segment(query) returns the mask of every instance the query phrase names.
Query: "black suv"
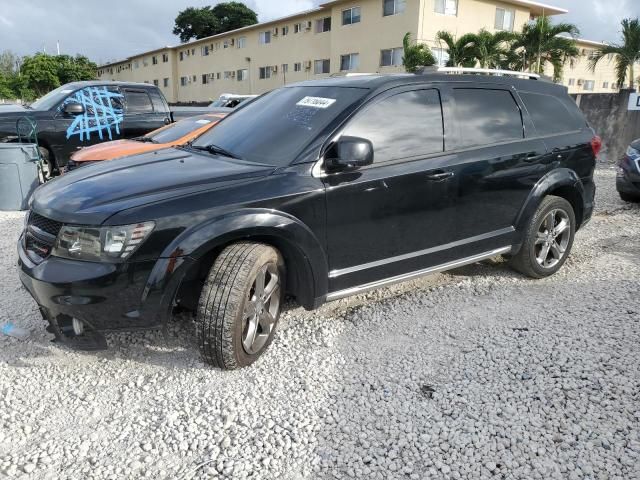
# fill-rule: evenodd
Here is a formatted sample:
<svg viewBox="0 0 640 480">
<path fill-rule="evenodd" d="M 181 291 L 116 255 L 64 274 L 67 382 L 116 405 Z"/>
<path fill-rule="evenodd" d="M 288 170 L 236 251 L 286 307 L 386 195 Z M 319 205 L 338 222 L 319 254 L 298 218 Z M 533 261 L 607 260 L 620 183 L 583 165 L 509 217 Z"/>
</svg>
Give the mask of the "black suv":
<svg viewBox="0 0 640 480">
<path fill-rule="evenodd" d="M 187 147 L 173 148 L 82 168 L 40 187 L 33 196 L 30 213 L 18 245 L 21 279 L 59 339 L 72 343 L 91 338 L 104 345 L 102 330 L 162 327 L 177 306 L 193 311 L 200 351 L 209 364 L 230 369 L 251 364 L 271 343 L 285 293 L 307 309 L 366 290 L 502 255 L 509 257 L 514 268 L 535 279 L 551 275 L 561 267 L 570 252 L 575 233 L 592 215 L 595 188 L 592 176 L 600 143 L 563 86 L 512 77 L 432 73 L 421 75 L 366 76 L 337 78 L 295 84 L 271 92 L 232 114 Z"/>
<path fill-rule="evenodd" d="M 45 176 L 49 177 L 66 165 L 71 154 L 79 148 L 110 140 L 138 137 L 171 122 L 171 115 L 166 100 L 158 87 L 144 83 L 85 81 L 66 84 L 52 91 L 27 107 L 5 107 L 0 110 L 0 142 L 17 142 L 18 118 L 27 117 L 37 122 L 38 138 L 44 163 Z"/>
</svg>

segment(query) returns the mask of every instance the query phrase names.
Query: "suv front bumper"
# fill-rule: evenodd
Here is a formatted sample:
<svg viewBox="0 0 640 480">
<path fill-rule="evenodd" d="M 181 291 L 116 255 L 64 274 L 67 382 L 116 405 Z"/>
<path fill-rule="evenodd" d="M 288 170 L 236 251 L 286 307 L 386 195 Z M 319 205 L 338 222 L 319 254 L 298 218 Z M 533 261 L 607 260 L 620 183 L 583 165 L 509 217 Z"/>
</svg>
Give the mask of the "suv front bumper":
<svg viewBox="0 0 640 480">
<path fill-rule="evenodd" d="M 95 332 L 157 328 L 165 324 L 170 317 L 174 299 L 184 273 L 192 261 L 187 257 L 115 264 L 80 261 L 51 256 L 38 264 L 33 263 L 25 251 L 22 236 L 18 242 L 19 274 L 21 282 L 37 303 L 44 317 L 49 321 L 56 336 L 60 337 L 60 332 L 73 336 L 72 331 L 64 328 L 74 318 L 81 321 L 88 331 Z"/>
</svg>

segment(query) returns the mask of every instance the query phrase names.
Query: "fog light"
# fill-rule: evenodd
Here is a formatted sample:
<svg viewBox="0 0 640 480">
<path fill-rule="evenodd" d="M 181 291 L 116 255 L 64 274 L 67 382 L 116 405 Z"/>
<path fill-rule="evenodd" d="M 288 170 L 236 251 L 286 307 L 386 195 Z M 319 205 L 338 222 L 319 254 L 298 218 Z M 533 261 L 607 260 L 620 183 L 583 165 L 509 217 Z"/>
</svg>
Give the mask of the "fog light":
<svg viewBox="0 0 640 480">
<path fill-rule="evenodd" d="M 83 322 L 73 317 L 72 321 L 72 325 L 75 335 L 79 336 L 83 334 L 84 332 L 84 326 Z"/>
</svg>

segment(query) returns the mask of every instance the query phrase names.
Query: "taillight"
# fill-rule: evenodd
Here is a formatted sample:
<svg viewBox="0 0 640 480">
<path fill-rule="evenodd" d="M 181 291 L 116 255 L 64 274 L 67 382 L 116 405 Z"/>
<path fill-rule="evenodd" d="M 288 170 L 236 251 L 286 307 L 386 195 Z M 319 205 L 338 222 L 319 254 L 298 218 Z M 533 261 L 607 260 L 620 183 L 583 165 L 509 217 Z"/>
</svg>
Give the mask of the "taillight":
<svg viewBox="0 0 640 480">
<path fill-rule="evenodd" d="M 600 137 L 596 135 L 592 138 L 590 143 L 594 156 L 597 157 L 600 152 L 602 148 L 602 141 Z"/>
</svg>

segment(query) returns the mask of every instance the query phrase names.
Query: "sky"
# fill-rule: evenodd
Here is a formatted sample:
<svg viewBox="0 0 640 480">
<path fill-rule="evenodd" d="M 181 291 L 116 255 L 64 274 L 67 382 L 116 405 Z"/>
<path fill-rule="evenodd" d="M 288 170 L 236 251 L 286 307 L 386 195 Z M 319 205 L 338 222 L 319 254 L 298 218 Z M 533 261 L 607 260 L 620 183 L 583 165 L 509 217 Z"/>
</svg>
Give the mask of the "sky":
<svg viewBox="0 0 640 480">
<path fill-rule="evenodd" d="M 108 4 L 101 0 L 0 0 L 0 51 L 7 49 L 21 55 L 32 54 L 37 51 L 56 52 L 56 45 L 59 40 L 61 53 L 74 55 L 80 53 L 99 63 L 122 59 L 137 53 L 169 45 L 179 44 L 179 39 L 171 33 L 177 12 L 189 6 L 199 7 L 219 3 L 219 0 L 110 0 Z M 545 0 L 541 2 L 568 9 L 570 14 L 556 16 L 558 20 L 574 23 L 580 28 L 582 38 L 615 43 L 619 40 L 620 20 L 626 17 L 640 17 L 640 0 Z M 259 21 L 266 21 L 313 8 L 319 4 L 321 0 L 243 0 L 246 4 L 258 13 Z"/>
</svg>

